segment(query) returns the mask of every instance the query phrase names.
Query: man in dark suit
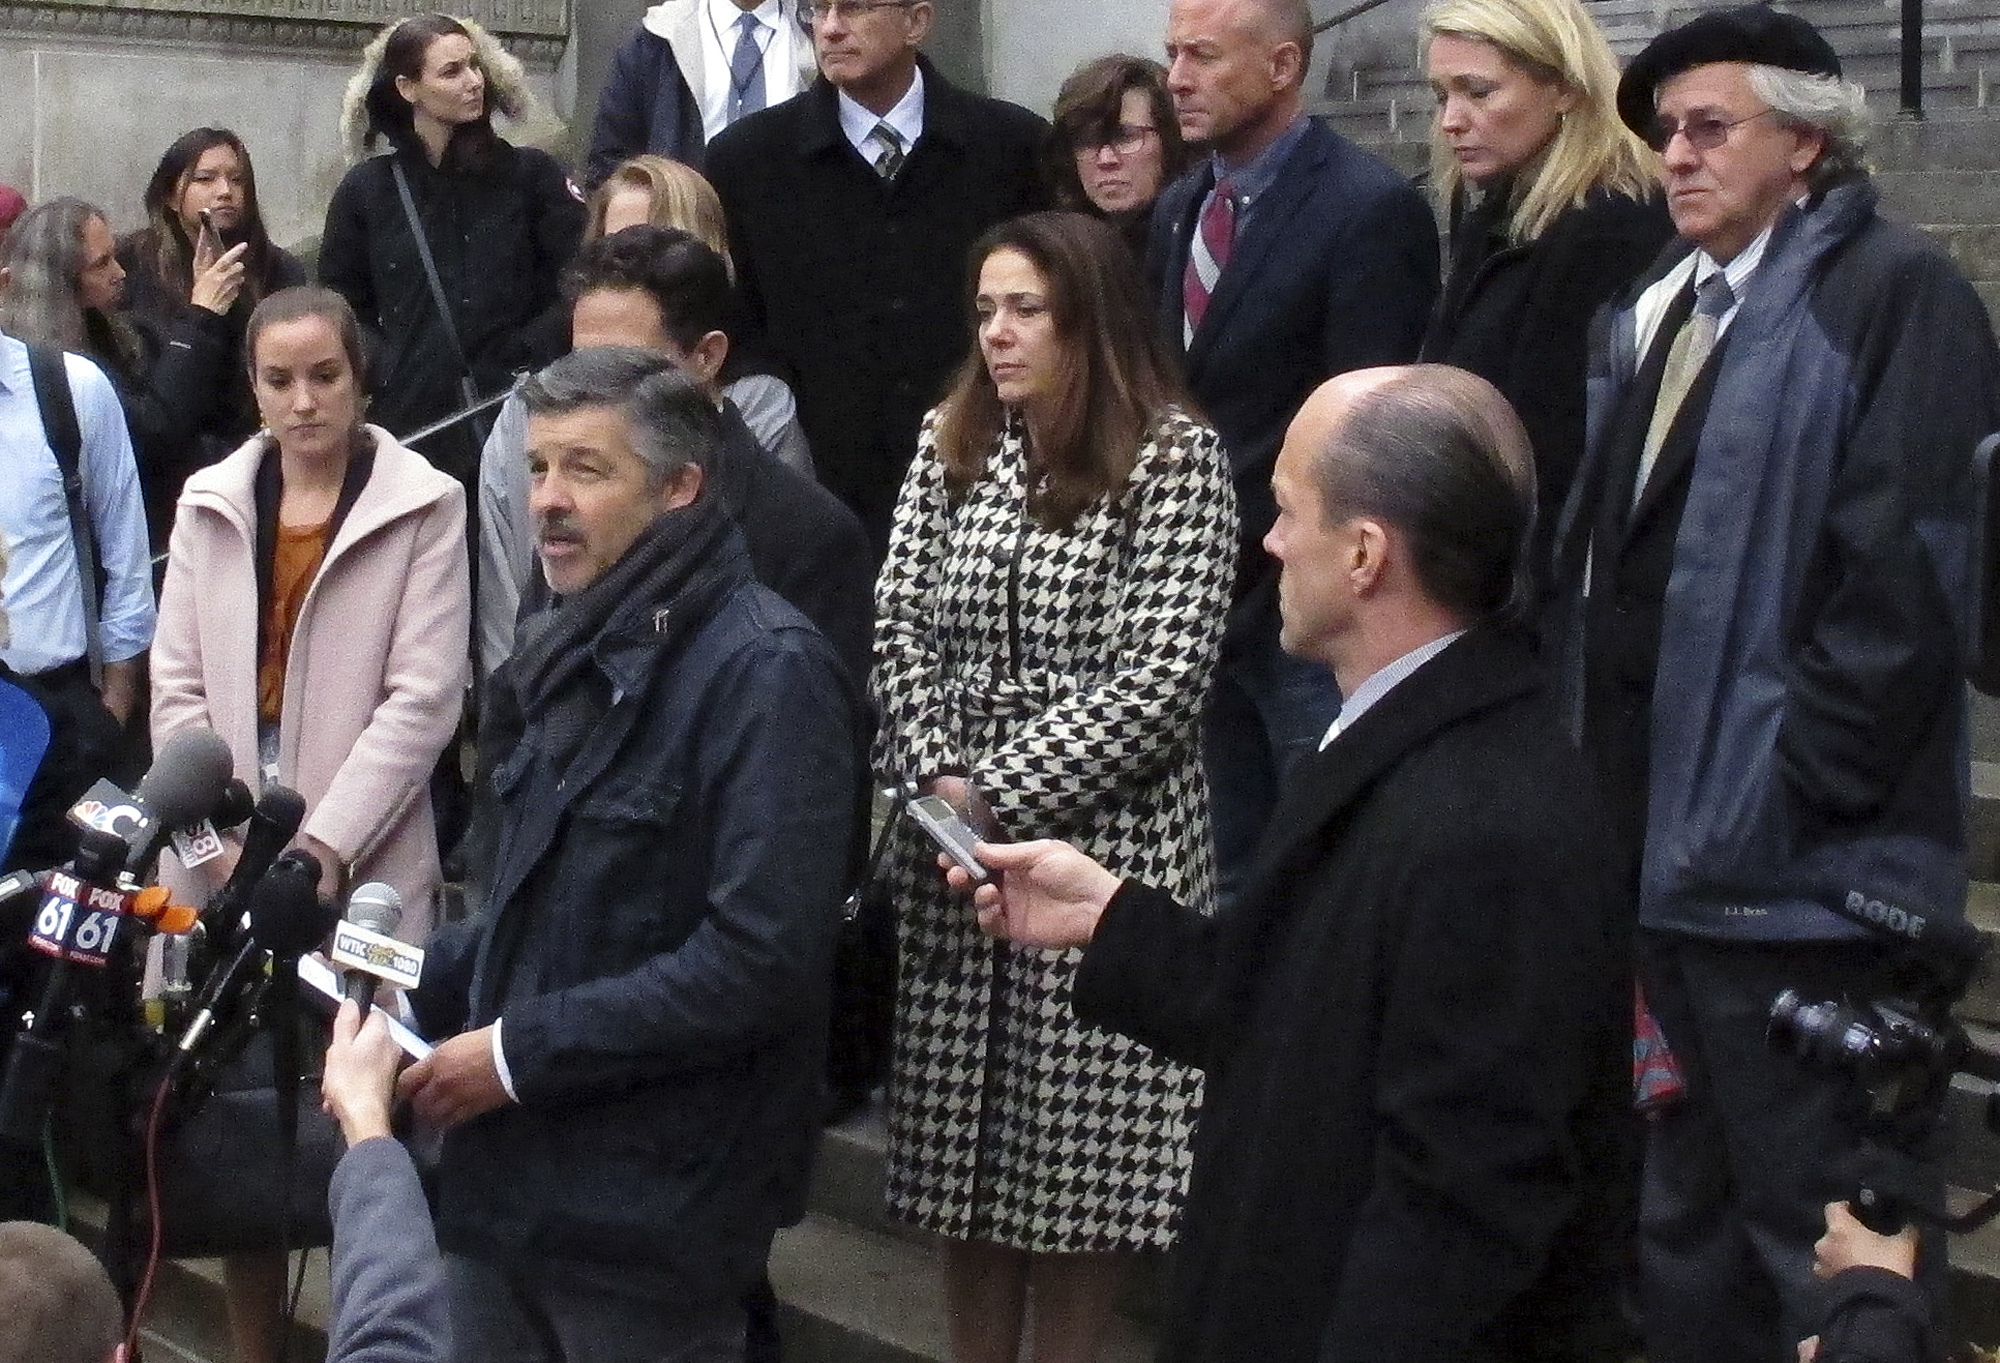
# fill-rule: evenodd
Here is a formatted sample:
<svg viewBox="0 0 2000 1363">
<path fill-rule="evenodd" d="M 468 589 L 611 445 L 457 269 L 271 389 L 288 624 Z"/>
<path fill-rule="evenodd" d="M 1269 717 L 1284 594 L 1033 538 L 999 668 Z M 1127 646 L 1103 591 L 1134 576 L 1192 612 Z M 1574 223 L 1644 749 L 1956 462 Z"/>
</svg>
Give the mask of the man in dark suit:
<svg viewBox="0 0 2000 1363">
<path fill-rule="evenodd" d="M 1297 417 L 1275 467 L 1277 519 L 1265 543 L 1279 563 L 1284 647 L 1335 672 L 1347 700 L 1318 751 L 1294 767 L 1245 895 L 1211 919 L 1113 875 L 1062 842 L 976 847 L 1001 880 L 976 892 L 983 927 L 1022 943 L 1085 948 L 1073 1003 L 1079 1015 L 1205 1068 L 1206 1088 L 1161 1351 L 1169 1363 L 1366 1363 L 1617 1358 L 1605 1209 L 1592 1183 L 1629 1081 L 1630 985 L 1612 870 L 1579 758 L 1558 729 L 1526 646 L 1505 621 L 1529 593 L 1522 555 L 1534 508 L 1531 452 L 1517 417 L 1486 380 L 1441 366 L 1350 373 L 1323 386 Z"/>
<path fill-rule="evenodd" d="M 786 103 L 735 122 L 709 145 L 707 171 L 724 204 L 751 337 L 793 386 L 821 481 L 850 505 L 868 530 L 878 558 L 885 552 L 892 513 L 923 413 L 936 402 L 971 340 L 966 260 L 970 246 L 989 226 L 1047 204 L 1037 157 L 1048 125 L 1026 109 L 954 89 L 917 51 L 931 27 L 932 0 L 841 0 L 813 7 L 813 33 L 823 80 Z"/>
<path fill-rule="evenodd" d="M 1347 370 L 1414 359 L 1436 296 L 1439 273 L 1436 224 L 1423 198 L 1391 168 L 1305 115 L 1301 90 L 1311 51 L 1311 19 L 1305 0 L 1174 0 L 1168 27 L 1169 82 L 1183 136 L 1209 145 L 1212 155 L 1164 193 L 1156 206 L 1146 262 L 1157 293 L 1160 325 L 1185 356 L 1190 389 L 1229 451 L 1242 519 L 1243 560 L 1205 728 L 1206 762 L 1213 795 L 1220 889 L 1225 903 L 1240 891 L 1284 769 L 1317 739 L 1340 700 L 1323 672 L 1287 658 L 1278 648 L 1275 572 L 1256 547 L 1273 520 L 1270 475 L 1287 423 L 1319 382 Z"/>
</svg>

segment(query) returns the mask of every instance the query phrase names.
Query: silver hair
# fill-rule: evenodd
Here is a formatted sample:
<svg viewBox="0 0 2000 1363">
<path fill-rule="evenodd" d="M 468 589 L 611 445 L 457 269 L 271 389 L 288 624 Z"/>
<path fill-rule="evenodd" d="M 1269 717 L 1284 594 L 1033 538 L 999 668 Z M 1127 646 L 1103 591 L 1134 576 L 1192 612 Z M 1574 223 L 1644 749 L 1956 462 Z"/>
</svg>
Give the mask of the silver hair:
<svg viewBox="0 0 2000 1363">
<path fill-rule="evenodd" d="M 691 464 L 705 468 L 723 438 L 717 408 L 698 382 L 658 352 L 627 345 L 581 349 L 556 361 L 523 382 L 520 392 L 528 416 L 565 415 L 585 408 L 611 408 L 623 414 L 631 447 L 647 469 L 650 489 L 658 490 Z"/>
<path fill-rule="evenodd" d="M 1872 122 L 1862 86 L 1839 77 L 1809 73 L 1756 63 L 1747 68 L 1751 91 L 1793 127 L 1820 132 L 1824 137 L 1824 148 L 1804 175 L 1808 185 L 1816 194 L 1840 181 L 1870 173 L 1866 146 Z"/>
<path fill-rule="evenodd" d="M 85 264 L 83 238 L 88 222 L 106 216 L 95 206 L 75 197 L 64 196 L 42 203 L 24 213 L 9 232 L 0 262 L 9 272 L 7 286 L 0 294 L 0 329 L 19 340 L 81 352 L 86 346 L 85 321 L 77 287 Z"/>
</svg>

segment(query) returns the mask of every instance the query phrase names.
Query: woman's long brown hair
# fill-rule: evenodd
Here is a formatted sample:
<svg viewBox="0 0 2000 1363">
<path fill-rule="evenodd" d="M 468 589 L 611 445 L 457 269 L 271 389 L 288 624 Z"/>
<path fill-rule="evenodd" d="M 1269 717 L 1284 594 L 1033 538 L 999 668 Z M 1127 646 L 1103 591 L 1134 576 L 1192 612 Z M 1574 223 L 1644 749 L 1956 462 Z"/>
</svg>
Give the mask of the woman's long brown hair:
<svg viewBox="0 0 2000 1363">
<path fill-rule="evenodd" d="M 970 252 L 968 298 L 976 296 L 981 268 L 996 251 L 1013 250 L 1024 256 L 1044 279 L 1051 318 L 1065 355 L 1066 383 L 1040 427 L 1029 430 L 1029 513 L 1048 529 L 1068 530 L 1082 510 L 1101 496 L 1117 497 L 1130 476 L 1140 448 L 1169 407 L 1193 408 L 1147 306 L 1145 287 L 1129 247 L 1109 224 L 1077 212 L 1047 211 L 1011 220 L 985 233 Z M 982 477 L 1008 419 L 975 338 L 943 402 L 936 432 L 937 449 L 952 493 L 958 496 Z"/>
</svg>

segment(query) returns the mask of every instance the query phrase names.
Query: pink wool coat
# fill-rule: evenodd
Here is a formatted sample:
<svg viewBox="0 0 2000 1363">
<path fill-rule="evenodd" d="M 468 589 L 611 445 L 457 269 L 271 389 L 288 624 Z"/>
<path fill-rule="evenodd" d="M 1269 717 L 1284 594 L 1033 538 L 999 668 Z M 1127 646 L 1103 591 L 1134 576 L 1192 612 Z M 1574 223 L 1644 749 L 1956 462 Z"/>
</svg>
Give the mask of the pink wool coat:
<svg viewBox="0 0 2000 1363">
<path fill-rule="evenodd" d="M 440 873 L 428 784 L 433 766 L 457 727 L 468 673 L 469 592 L 463 491 L 458 483 L 372 425 L 375 464 L 302 602 L 291 645 L 280 717 L 277 780 L 303 795 L 308 812 L 300 832 L 326 843 L 352 868 L 352 883 L 381 880 L 402 893 L 406 913 L 397 935 L 420 943 L 429 932 Z M 260 435 L 217 464 L 191 475 L 178 504 L 151 663 L 153 743 L 187 726 L 211 726 L 231 748 L 237 775 L 258 788 L 256 579 L 253 481 L 268 440 Z M 168 852 L 161 875 L 174 888 L 200 894 Z"/>
</svg>

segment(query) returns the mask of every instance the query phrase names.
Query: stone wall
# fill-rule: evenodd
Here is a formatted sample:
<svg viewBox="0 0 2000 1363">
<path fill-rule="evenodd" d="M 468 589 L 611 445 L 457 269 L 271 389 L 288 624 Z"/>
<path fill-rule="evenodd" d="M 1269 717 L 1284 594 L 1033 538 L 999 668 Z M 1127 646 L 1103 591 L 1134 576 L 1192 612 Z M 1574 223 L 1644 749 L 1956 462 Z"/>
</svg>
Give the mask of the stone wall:
<svg viewBox="0 0 2000 1363">
<path fill-rule="evenodd" d="M 1165 0 L 986 0 L 986 62 L 990 77 L 990 92 L 1047 116 L 1063 79 L 1085 60 L 1118 51 L 1157 58 L 1161 55 L 1168 5 Z"/>
<path fill-rule="evenodd" d="M 115 4 L 82 0 L 0 4 L 0 126 L 14 132 L 0 143 L 0 178 L 34 201 L 66 193 L 103 205 L 119 232 L 140 225 L 142 191 L 166 146 L 183 131 L 203 124 L 231 127 L 244 139 L 257 170 L 260 203 L 275 240 L 290 246 L 318 237 L 327 198 L 346 167 L 338 131 L 342 94 L 363 46 L 383 22 L 435 7 L 416 0 L 138 0 Z M 562 64 L 570 21 L 566 0 L 461 0 L 450 7 L 491 27 L 525 63 L 538 94 L 566 114 Z"/>
</svg>

